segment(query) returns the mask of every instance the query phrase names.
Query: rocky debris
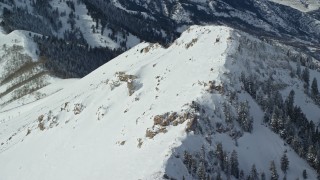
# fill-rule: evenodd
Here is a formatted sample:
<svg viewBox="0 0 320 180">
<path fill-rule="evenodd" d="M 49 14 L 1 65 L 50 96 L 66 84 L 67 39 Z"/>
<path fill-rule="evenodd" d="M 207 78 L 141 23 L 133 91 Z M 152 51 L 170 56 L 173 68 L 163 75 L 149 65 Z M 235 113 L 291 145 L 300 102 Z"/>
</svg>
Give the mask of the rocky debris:
<svg viewBox="0 0 320 180">
<path fill-rule="evenodd" d="M 157 48 L 161 46 L 159 43 L 153 43 L 155 44 L 150 44 L 150 45 L 142 49 L 141 49 L 140 53 L 147 53 L 151 50 L 155 48 Z"/>
<path fill-rule="evenodd" d="M 118 144 L 120 146 L 121 146 L 125 145 L 126 141 L 119 141 L 115 143 Z"/>
<path fill-rule="evenodd" d="M 160 133 L 167 133 L 168 131 L 168 127 L 173 126 L 177 126 L 184 123 L 184 122 L 188 121 L 186 127 L 186 131 L 189 132 L 194 130 L 196 126 L 197 121 L 197 117 L 196 113 L 190 112 L 188 111 L 183 113 L 179 114 L 176 112 L 168 112 L 162 115 L 158 115 L 154 116 L 154 120 L 153 118 L 154 123 L 153 127 L 146 130 L 146 137 L 150 138 L 151 139 Z M 191 105 L 190 108 L 194 108 L 195 105 Z"/>
<path fill-rule="evenodd" d="M 52 127 L 58 126 L 59 122 L 58 124 L 58 116 L 53 114 L 54 113 L 50 110 L 49 112 L 39 116 L 38 119 L 38 128 L 42 131 L 49 128 L 54 128 Z"/>
<path fill-rule="evenodd" d="M 79 103 L 78 103 L 74 105 L 74 107 L 73 111 L 75 115 L 78 115 L 79 114 L 84 110 L 85 106 L 83 104 Z"/>
<path fill-rule="evenodd" d="M 143 142 L 141 138 L 139 138 L 137 139 L 138 143 L 137 147 L 140 148 L 142 147 Z"/>
<path fill-rule="evenodd" d="M 134 75 L 129 75 L 124 72 L 117 72 L 116 75 L 118 77 L 119 81 L 124 82 L 128 83 L 127 84 L 128 92 L 130 97 L 133 93 L 134 93 L 137 87 L 137 83 L 135 81 L 138 77 Z"/>
<path fill-rule="evenodd" d="M 30 133 L 31 135 L 31 130 L 29 129 L 28 128 L 26 135 L 27 137 Z"/>
<path fill-rule="evenodd" d="M 147 129 L 146 132 L 146 137 L 151 139 L 157 135 L 159 133 L 157 132 L 152 131 L 154 130 L 148 129 Z"/>
<path fill-rule="evenodd" d="M 105 106 L 100 106 L 97 111 L 96 114 L 98 120 L 100 120 L 104 117 L 107 112 L 107 108 L 103 107 Z"/>
<path fill-rule="evenodd" d="M 199 39 L 195 38 L 194 39 L 193 38 L 191 42 L 186 44 L 185 47 L 187 49 L 193 46 L 198 40 Z"/>
<path fill-rule="evenodd" d="M 205 84 L 206 88 L 207 87 L 206 91 L 207 89 L 207 92 L 211 93 L 218 92 L 219 94 L 223 94 L 224 93 L 224 89 L 223 85 L 216 85 L 216 82 L 214 81 L 208 81 L 210 82 Z"/>
<path fill-rule="evenodd" d="M 63 107 L 61 107 L 61 111 L 65 111 L 69 112 L 69 107 L 68 109 L 69 102 L 65 102 L 63 106 L 62 104 Z"/>
<path fill-rule="evenodd" d="M 43 120 L 44 120 L 44 115 L 40 115 L 38 118 L 38 126 L 41 131 L 43 131 L 45 128 Z"/>
</svg>

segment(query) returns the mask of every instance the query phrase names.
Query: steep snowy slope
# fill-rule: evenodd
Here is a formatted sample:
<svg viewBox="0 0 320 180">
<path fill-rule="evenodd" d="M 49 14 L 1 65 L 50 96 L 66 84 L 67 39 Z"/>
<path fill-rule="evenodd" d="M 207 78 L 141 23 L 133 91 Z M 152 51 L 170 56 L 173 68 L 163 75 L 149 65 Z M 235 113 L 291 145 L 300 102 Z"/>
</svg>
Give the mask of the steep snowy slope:
<svg viewBox="0 0 320 180">
<path fill-rule="evenodd" d="M 31 37 L 33 33 L 26 31 L 17 31 L 19 30 L 6 34 L 0 30 L 0 105 L 0 112 L 17 107 L 27 103 L 33 102 L 52 94 L 63 87 L 58 84 L 63 84 L 62 80 L 54 77 L 43 67 L 44 59 L 38 56 L 38 47 Z M 56 85 L 49 87 L 50 91 L 42 92 L 41 88 L 42 88 L 52 83 Z M 66 80 L 69 82 L 72 80 Z"/>
<path fill-rule="evenodd" d="M 307 12 L 311 11 L 318 10 L 320 6 L 320 1 L 318 0 L 271 0 L 271 1 L 285 5 L 286 5 L 299 10 L 303 12 Z"/>
<path fill-rule="evenodd" d="M 246 86 L 239 79 L 243 71 L 246 76 L 255 75 L 257 83 L 272 77 L 275 87 L 280 87 L 281 92 L 286 91 L 290 83 L 301 84 L 301 80 L 289 75 L 295 64 L 293 56 L 298 54 L 291 48 L 261 41 L 247 34 L 222 26 L 193 26 L 166 49 L 157 44 L 142 43 L 96 70 L 84 78 L 68 84 L 59 92 L 30 104 L 0 113 L 0 178 L 8 180 L 27 179 L 67 179 L 71 180 L 88 179 L 160 179 L 172 177 L 178 179 L 200 179 L 203 175 L 213 177 L 220 175 L 225 179 L 229 170 L 221 169 L 222 165 L 214 153 L 221 142 L 227 156 L 234 150 L 238 151 L 239 165 L 245 176 L 250 175 L 251 165 L 255 164 L 258 172 L 270 177 L 269 169 L 271 160 L 275 161 L 277 170 L 281 178 L 285 175 L 280 170 L 280 159 L 285 150 L 290 162 L 287 179 L 302 178 L 302 169 L 306 170 L 310 179 L 316 179 L 316 172 L 301 158 L 276 134 L 270 130 L 268 123 L 263 121 L 264 113 L 250 94 L 245 91 Z M 253 119 L 252 129 L 248 129 L 236 120 L 243 116 L 237 112 L 238 107 L 242 107 L 246 100 L 250 107 L 250 115 Z M 292 86 L 298 95 L 307 98 L 302 86 Z M 191 172 L 185 157 L 186 153 L 190 154 L 193 163 Z M 317 123 L 318 119 L 313 119 L 315 111 L 304 112 Z M 308 104 L 318 112 L 320 109 L 309 100 Z M 312 71 L 312 77 L 320 78 L 318 71 Z M 226 105 L 230 109 L 228 118 L 225 109 Z M 235 118 L 230 122 L 231 115 Z"/>
<path fill-rule="evenodd" d="M 64 38 L 64 34 L 68 31 L 72 32 L 78 28 L 82 33 L 84 38 L 90 46 L 95 47 L 107 47 L 111 49 L 116 49 L 121 48 L 121 43 L 124 43 L 126 48 L 130 48 L 139 43 L 141 40 L 131 34 L 126 35 L 125 39 L 119 34 L 114 35 L 117 40 L 111 38 L 112 30 L 99 22 L 99 20 L 95 20 L 90 16 L 87 8 L 84 4 L 79 1 L 77 3 L 73 1 L 72 6 L 67 3 L 72 1 L 52 0 L 50 3 L 53 9 L 58 9 L 60 12 L 65 14 L 64 16 L 60 15 L 60 19 L 62 24 L 61 29 L 58 30 L 57 34 L 59 38 Z M 75 18 L 74 24 L 70 23 L 70 15 L 72 13 Z"/>
</svg>

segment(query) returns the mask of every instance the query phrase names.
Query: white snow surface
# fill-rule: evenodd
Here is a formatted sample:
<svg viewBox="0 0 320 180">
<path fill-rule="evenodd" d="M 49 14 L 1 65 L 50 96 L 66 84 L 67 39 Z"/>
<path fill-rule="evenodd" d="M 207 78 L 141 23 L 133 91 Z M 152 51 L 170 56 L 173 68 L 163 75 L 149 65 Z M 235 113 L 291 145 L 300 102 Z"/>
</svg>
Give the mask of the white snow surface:
<svg viewBox="0 0 320 180">
<path fill-rule="evenodd" d="M 320 6 L 320 1 L 318 0 L 269 0 L 273 2 L 274 2 L 294 8 L 303 12 L 308 12 L 316 10 L 318 10 Z"/>
<path fill-rule="evenodd" d="M 28 35 L 29 33 L 29 31 L 17 30 L 10 32 L 12 33 L 7 34 L 3 32 L 0 29 L 0 46 L 3 47 L 4 45 L 8 47 L 15 45 L 22 46 L 24 49 L 24 53 L 25 53 L 32 57 L 33 60 L 37 60 L 38 59 L 38 55 L 37 57 L 36 52 L 38 49 L 37 44 L 33 42 L 32 38 Z M 0 56 L 2 53 L 0 49 L 0 51 Z"/>
<path fill-rule="evenodd" d="M 218 109 L 224 100 L 222 95 L 218 94 L 211 96 L 202 84 L 214 80 L 219 84 L 230 82 L 237 79 L 241 71 L 249 67 L 236 55 L 239 44 L 239 39 L 244 35 L 253 41 L 262 42 L 248 35 L 223 26 L 191 26 L 170 47 L 166 49 L 157 44 L 142 43 L 107 63 L 82 79 L 69 81 L 59 85 L 59 91 L 38 101 L 13 109 L 9 109 L 0 113 L 0 156 L 0 179 L 15 180 L 21 179 L 32 180 L 45 180 L 66 179 L 70 180 L 103 179 L 161 179 L 165 172 L 176 178 L 181 179 L 187 172 L 178 160 L 171 161 L 170 157 L 176 149 L 181 148 L 200 149 L 205 138 L 185 131 L 187 121 L 177 126 L 170 126 L 167 133 L 160 133 L 152 139 L 146 138 L 146 130 L 153 127 L 153 117 L 168 112 L 182 112 L 189 103 L 197 101 Z M 241 167 L 248 175 L 252 164 L 256 164 L 258 171 L 265 171 L 268 179 L 270 161 L 275 159 L 281 179 L 282 175 L 278 162 L 284 150 L 288 150 L 288 156 L 291 164 L 287 177 L 289 179 L 302 178 L 302 169 L 307 169 L 309 178 L 314 180 L 317 173 L 288 146 L 284 146 L 284 142 L 266 126 L 262 124 L 262 111 L 247 93 L 239 93 L 240 99 L 249 101 L 254 119 L 254 130 L 252 134 L 246 133 L 240 138 L 238 147 L 234 146 L 234 141 L 227 134 L 217 134 L 214 138 L 214 143 L 222 142 L 227 151 L 237 150 Z M 135 88 L 133 94 L 129 96 L 127 83 L 119 80 L 118 76 L 119 72 L 138 77 L 133 80 Z M 276 57 L 282 57 L 278 47 L 267 47 L 266 53 L 276 58 L 264 62 L 264 66 L 271 67 L 270 62 L 282 61 Z M 39 130 L 39 120 L 43 114 L 45 130 Z M 248 57 L 250 67 L 255 63 L 254 58 Z M 52 91 L 58 88 L 48 87 L 41 92 Z M 228 74 L 235 75 L 231 80 L 227 80 Z M 311 76 L 319 76 L 319 73 L 313 72 Z"/>
</svg>

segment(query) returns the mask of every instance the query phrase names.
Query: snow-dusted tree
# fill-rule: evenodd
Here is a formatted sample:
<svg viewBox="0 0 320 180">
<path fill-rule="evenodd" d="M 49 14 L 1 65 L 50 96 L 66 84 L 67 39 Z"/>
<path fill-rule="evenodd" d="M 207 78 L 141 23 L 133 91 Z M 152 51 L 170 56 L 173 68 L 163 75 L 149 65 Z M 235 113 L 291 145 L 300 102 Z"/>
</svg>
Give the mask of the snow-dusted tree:
<svg viewBox="0 0 320 180">
<path fill-rule="evenodd" d="M 212 179 L 210 175 L 208 174 L 206 178 L 206 180 L 211 180 Z"/>
<path fill-rule="evenodd" d="M 231 170 L 231 175 L 232 175 L 237 178 L 239 178 L 239 165 L 237 152 L 234 149 L 231 154 L 230 162 Z"/>
<path fill-rule="evenodd" d="M 284 129 L 284 133 L 281 137 L 284 139 L 293 139 L 293 137 L 295 133 L 294 129 L 295 131 L 295 129 L 290 117 L 288 115 L 285 119 Z"/>
<path fill-rule="evenodd" d="M 244 173 L 243 169 L 242 171 L 241 169 L 239 175 L 239 180 L 243 180 L 245 178 Z"/>
<path fill-rule="evenodd" d="M 287 114 L 292 118 L 294 109 L 294 103 L 295 91 L 293 90 L 291 90 L 288 97 L 287 98 L 285 102 L 286 110 Z"/>
<path fill-rule="evenodd" d="M 287 156 L 285 152 L 281 158 L 281 170 L 285 173 L 286 173 L 289 167 L 289 161 Z"/>
<path fill-rule="evenodd" d="M 273 161 L 271 161 L 270 168 L 271 178 L 269 179 L 274 180 L 278 180 L 279 176 L 277 172 L 276 165 L 275 167 L 275 162 Z"/>
<path fill-rule="evenodd" d="M 299 60 L 297 63 L 297 70 L 296 70 L 298 78 L 299 77 L 301 77 L 301 64 Z"/>
<path fill-rule="evenodd" d="M 286 175 L 284 175 L 283 180 L 287 180 Z"/>
<path fill-rule="evenodd" d="M 251 116 L 250 117 L 249 108 L 249 104 L 247 100 L 246 102 L 242 102 L 239 104 L 238 111 L 238 121 L 242 129 L 247 132 L 251 132 L 253 127 L 253 120 Z"/>
<path fill-rule="evenodd" d="M 184 157 L 183 162 L 187 168 L 189 173 L 191 173 L 192 163 L 192 155 L 191 155 L 186 151 L 184 151 Z"/>
<path fill-rule="evenodd" d="M 251 175 L 250 175 L 252 180 L 256 180 L 259 179 L 259 175 L 256 168 L 255 164 L 253 164 L 251 170 Z"/>
<path fill-rule="evenodd" d="M 192 158 L 191 160 L 192 164 L 191 162 L 192 166 L 192 169 L 191 174 L 193 174 L 195 176 L 197 172 L 197 164 L 198 166 L 196 159 Z"/>
<path fill-rule="evenodd" d="M 264 172 L 262 172 L 261 175 L 261 180 L 266 180 L 266 176 Z"/>
<path fill-rule="evenodd" d="M 263 110 L 265 108 L 264 97 L 265 96 L 262 89 L 260 87 L 257 91 L 256 98 L 257 103 L 262 106 Z"/>
<path fill-rule="evenodd" d="M 311 85 L 311 95 L 314 100 L 316 101 L 319 99 L 317 99 L 319 95 L 319 92 L 317 83 L 317 79 L 315 78 L 314 78 Z"/>
<path fill-rule="evenodd" d="M 317 154 L 316 150 L 313 145 L 310 145 L 308 148 L 307 156 L 307 160 L 313 167 L 317 166 L 318 162 L 317 161 Z"/>
<path fill-rule="evenodd" d="M 221 173 L 222 172 L 218 171 L 216 176 L 216 180 L 222 180 Z"/>
<path fill-rule="evenodd" d="M 224 114 L 226 123 L 228 124 L 232 124 L 233 123 L 234 115 L 233 117 L 231 106 L 225 102 L 224 101 L 223 108 Z"/>
<path fill-rule="evenodd" d="M 309 68 L 307 67 L 303 70 L 302 74 L 302 78 L 305 83 L 305 87 L 304 85 L 305 89 L 307 89 L 308 91 L 309 87 L 310 75 Z"/>
<path fill-rule="evenodd" d="M 278 132 L 279 131 L 278 126 L 278 116 L 276 112 L 274 111 L 272 114 L 271 120 L 270 121 L 270 125 L 272 129 L 274 132 Z"/>
<path fill-rule="evenodd" d="M 221 161 L 219 162 L 223 162 L 224 157 L 223 156 L 223 150 L 222 143 L 218 143 L 216 149 L 215 154 L 218 159 L 219 160 Z"/>
<path fill-rule="evenodd" d="M 222 153 L 224 154 L 224 157 L 222 169 L 223 169 L 225 173 L 229 180 L 230 178 L 230 164 L 228 154 L 227 152 Z"/>
<path fill-rule="evenodd" d="M 302 174 L 304 179 L 307 179 L 307 173 L 306 169 L 304 169 Z"/>
<path fill-rule="evenodd" d="M 283 99 L 281 93 L 279 91 L 275 91 L 273 95 L 273 100 L 272 98 L 273 104 L 273 105 L 279 107 L 283 107 L 284 103 L 283 105 Z"/>
<path fill-rule="evenodd" d="M 197 174 L 198 175 L 198 179 L 201 180 L 206 180 L 206 172 L 205 167 L 203 162 L 200 162 Z"/>
</svg>

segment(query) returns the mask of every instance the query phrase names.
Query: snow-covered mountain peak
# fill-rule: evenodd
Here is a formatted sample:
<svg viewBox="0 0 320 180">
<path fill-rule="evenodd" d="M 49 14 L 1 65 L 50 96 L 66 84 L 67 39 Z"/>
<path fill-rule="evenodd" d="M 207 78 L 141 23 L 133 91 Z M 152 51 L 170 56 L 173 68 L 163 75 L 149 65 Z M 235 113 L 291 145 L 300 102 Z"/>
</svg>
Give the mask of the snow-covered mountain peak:
<svg viewBox="0 0 320 180">
<path fill-rule="evenodd" d="M 230 174 L 220 162 L 217 146 L 222 142 L 224 156 L 230 157 L 233 150 L 239 154 L 239 167 L 244 175 L 250 175 L 253 163 L 260 174 L 265 173 L 267 178 L 270 177 L 269 169 L 270 161 L 274 160 L 280 176 L 284 176 L 280 169 L 279 160 L 285 150 L 291 164 L 287 174 L 288 180 L 302 176 L 302 168 L 306 169 L 310 178 L 316 178 L 316 172 L 303 160 L 280 137 L 269 129 L 269 123 L 263 121 L 264 112 L 259 105 L 260 101 L 254 99 L 264 93 L 264 86 L 260 89 L 255 88 L 261 83 L 268 80 L 269 94 L 263 94 L 262 102 L 272 99 L 275 92 L 280 93 L 294 89 L 297 95 L 309 101 L 309 105 L 319 110 L 305 93 L 300 79 L 290 75 L 295 64 L 289 57 L 305 58 L 289 47 L 261 40 L 242 32 L 223 26 L 192 26 L 167 48 L 152 43 L 142 43 L 107 63 L 83 78 L 64 86 L 59 92 L 35 102 L 0 113 L 0 167 L 1 177 L 9 180 L 16 179 L 58 179 L 162 179 L 170 178 L 181 179 L 200 179 L 204 176 L 227 178 Z M 312 77 L 320 77 L 318 72 L 311 70 Z M 306 102 L 295 102 L 300 106 Z M 291 87 L 285 86 L 291 83 L 295 85 Z M 303 112 L 312 117 L 309 111 Z M 270 76 L 273 81 L 269 83 Z"/>
<path fill-rule="evenodd" d="M 186 125 L 191 119 L 178 120 L 166 127 L 154 126 L 154 117 L 169 112 L 176 112 L 178 117 L 187 112 L 191 103 L 208 92 L 210 80 L 218 79 L 223 68 L 231 29 L 224 27 L 196 27 L 192 27 L 179 39 L 166 50 L 157 44 L 144 43 L 137 46 L 101 67 L 92 73 L 55 94 L 43 100 L 0 114 L 0 118 L 5 126 L 1 126 L 2 137 L 1 156 L 6 164 L 0 164 L 2 168 L 14 169 L 21 172 L 14 175 L 3 172 L 3 177 L 10 179 L 15 179 L 23 176 L 37 180 L 41 175 L 34 171 L 40 165 L 44 167 L 43 173 L 49 178 L 68 178 L 72 179 L 109 177 L 111 179 L 132 179 L 146 178 L 156 175 L 158 171 L 164 170 L 166 160 L 171 153 L 171 149 L 180 144 L 180 139 L 186 136 Z M 14 159 L 7 161 L 13 155 L 21 157 L 15 159 L 22 163 L 16 163 Z M 67 173 L 68 167 L 72 167 L 73 171 L 79 173 Z M 138 166 L 145 170 L 139 172 L 135 171 Z M 145 156 L 154 158 L 146 161 Z M 26 152 L 28 156 L 23 155 L 20 150 Z M 48 143 L 52 145 L 47 146 L 42 143 Z M 34 113 L 29 113 L 32 107 Z M 124 168 L 112 169 L 119 166 Z M 149 139 L 150 134 L 155 137 Z M 120 173 L 124 171 L 128 173 Z"/>
</svg>

